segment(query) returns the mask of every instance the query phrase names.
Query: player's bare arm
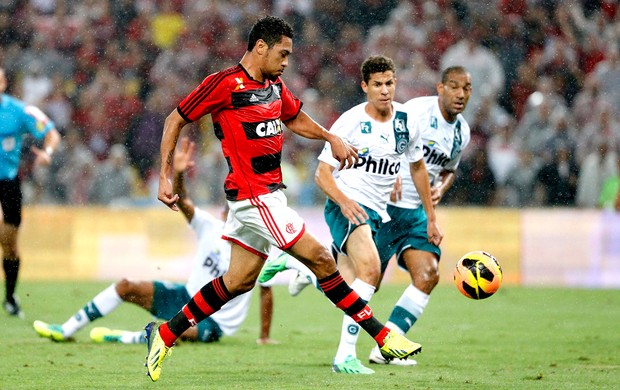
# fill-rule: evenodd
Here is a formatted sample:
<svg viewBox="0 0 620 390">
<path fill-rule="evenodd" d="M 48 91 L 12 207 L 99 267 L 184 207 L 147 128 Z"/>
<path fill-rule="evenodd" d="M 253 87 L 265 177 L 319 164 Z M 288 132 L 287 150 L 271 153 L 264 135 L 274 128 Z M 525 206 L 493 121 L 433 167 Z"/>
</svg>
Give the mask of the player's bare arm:
<svg viewBox="0 0 620 390">
<path fill-rule="evenodd" d="M 173 194 L 173 188 L 170 177 L 172 169 L 174 154 L 176 146 L 181 130 L 187 123 L 175 109 L 165 120 L 164 127 L 160 149 L 161 163 L 158 195 L 158 199 L 175 211 L 179 210 L 176 204 L 179 198 L 177 194 Z"/>
<path fill-rule="evenodd" d="M 368 216 L 363 208 L 355 201 L 346 196 L 338 187 L 333 177 L 333 171 L 335 168 L 324 162 L 320 161 L 315 174 L 315 180 L 320 189 L 334 202 L 339 205 L 342 213 L 352 224 L 357 225 L 365 222 L 368 218 Z"/>
<path fill-rule="evenodd" d="M 427 230 L 429 241 L 430 242 L 436 245 L 440 244 L 443 238 L 443 234 L 437 222 L 435 211 L 431 198 L 431 189 L 427 170 L 423 159 L 410 164 L 411 177 L 422 202 L 425 211 L 427 216 L 428 222 Z"/>
<path fill-rule="evenodd" d="M 438 179 L 439 179 L 431 188 L 431 198 L 433 206 L 437 206 L 440 202 L 443 196 L 451 187 L 454 182 L 455 178 L 455 173 L 452 171 L 445 170 L 440 173 Z"/>
<path fill-rule="evenodd" d="M 339 170 L 345 168 L 352 168 L 358 159 L 357 149 L 338 136 L 330 132 L 316 122 L 302 110 L 294 119 L 284 122 L 289 129 L 297 134 L 306 138 L 324 140 L 330 143 L 333 157 L 341 163 Z"/>
<path fill-rule="evenodd" d="M 176 204 L 189 222 L 192 221 L 194 214 L 194 205 L 192 199 L 188 196 L 184 181 L 185 177 L 185 173 L 195 165 L 193 158 L 193 156 L 195 149 L 195 143 L 191 141 L 187 137 L 183 137 L 180 141 L 179 146 L 174 154 L 173 165 L 174 172 L 173 191 L 179 198 Z"/>
</svg>

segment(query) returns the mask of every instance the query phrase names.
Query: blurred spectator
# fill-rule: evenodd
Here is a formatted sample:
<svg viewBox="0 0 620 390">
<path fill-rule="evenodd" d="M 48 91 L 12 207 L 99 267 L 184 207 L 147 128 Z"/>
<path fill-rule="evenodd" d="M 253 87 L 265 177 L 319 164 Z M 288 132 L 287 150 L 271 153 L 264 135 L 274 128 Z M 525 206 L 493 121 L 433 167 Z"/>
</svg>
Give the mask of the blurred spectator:
<svg viewBox="0 0 620 390">
<path fill-rule="evenodd" d="M 111 205 L 128 204 L 130 201 L 135 181 L 135 174 L 128 162 L 127 152 L 124 146 L 120 144 L 115 144 L 110 149 L 108 158 L 101 164 L 97 166 L 90 189 L 89 199 L 91 203 L 106 205 Z"/>
<path fill-rule="evenodd" d="M 599 100 L 595 105 L 590 107 L 590 112 L 591 116 L 588 122 L 583 128 L 581 133 L 578 137 L 578 143 L 580 147 L 576 156 L 579 162 L 582 162 L 586 156 L 596 151 L 599 146 L 598 143 L 603 139 L 610 149 L 616 152 L 620 144 L 620 122 L 616 117 L 618 113 L 617 106 L 616 109 L 609 103 L 604 100 Z"/>
<path fill-rule="evenodd" d="M 599 197 L 598 202 L 598 206 L 604 209 L 609 210 L 615 210 L 616 212 L 620 211 L 620 157 L 616 155 L 616 170 L 615 174 L 607 178 L 603 183 L 601 191 Z"/>
<path fill-rule="evenodd" d="M 576 196 L 579 171 L 575 160 L 567 148 L 561 147 L 556 150 L 551 161 L 542 166 L 537 176 L 537 186 L 536 191 L 540 197 L 543 206 L 560 206 L 565 207 L 574 206 Z"/>
<path fill-rule="evenodd" d="M 490 170 L 492 171 L 498 188 L 504 186 L 508 175 L 512 168 L 517 165 L 519 157 L 519 153 L 512 136 L 513 127 L 513 123 L 506 118 L 497 122 L 493 128 L 493 132 L 486 146 Z"/>
<path fill-rule="evenodd" d="M 540 166 L 533 157 L 531 152 L 523 150 L 519 154 L 517 164 L 510 169 L 506 176 L 504 185 L 499 194 L 499 204 L 504 206 L 513 207 L 525 207 L 540 206 L 535 197 L 535 186 L 540 168 Z"/>
<path fill-rule="evenodd" d="M 598 136 L 595 142 L 596 149 L 587 155 L 583 161 L 580 168 L 580 174 L 577 186 L 577 194 L 576 201 L 578 206 L 586 208 L 594 208 L 598 206 L 600 196 L 604 183 L 610 178 L 618 174 L 617 167 L 618 154 L 610 148 L 604 138 Z"/>
<path fill-rule="evenodd" d="M 471 158 L 462 162 L 461 168 L 462 173 L 458 175 L 459 179 L 454 183 L 455 189 L 447 194 L 453 194 L 453 198 L 450 202 L 462 205 L 466 204 L 482 206 L 490 206 L 494 204 L 495 200 L 496 181 L 489 165 L 487 155 L 485 149 L 475 149 Z"/>
<path fill-rule="evenodd" d="M 84 142 L 81 131 L 74 127 L 68 127 L 66 131 L 54 162 L 50 168 L 50 172 L 53 182 L 50 186 L 53 190 L 53 196 L 60 203 L 66 203 L 74 205 L 84 205 L 88 203 L 88 199 L 93 169 L 95 164 L 95 157 L 91 151 Z"/>
</svg>

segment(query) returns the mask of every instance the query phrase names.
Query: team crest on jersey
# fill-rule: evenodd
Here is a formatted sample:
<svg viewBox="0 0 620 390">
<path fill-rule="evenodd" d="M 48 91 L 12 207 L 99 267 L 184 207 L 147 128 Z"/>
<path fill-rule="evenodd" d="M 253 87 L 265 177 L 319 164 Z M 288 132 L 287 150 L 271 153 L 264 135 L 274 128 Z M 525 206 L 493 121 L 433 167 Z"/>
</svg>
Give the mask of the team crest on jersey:
<svg viewBox="0 0 620 390">
<path fill-rule="evenodd" d="M 430 123 L 431 128 L 436 129 L 438 128 L 438 122 L 436 117 L 432 115 Z"/>
<path fill-rule="evenodd" d="M 402 112 L 396 112 L 395 118 L 393 124 L 394 133 L 395 139 L 395 151 L 400 154 L 404 152 L 408 146 L 409 140 L 409 131 L 406 125 L 407 121 L 407 114 Z"/>
<path fill-rule="evenodd" d="M 358 157 L 362 158 L 368 156 L 369 152 L 369 148 L 367 147 L 361 148 L 363 149 L 358 150 Z"/>
<path fill-rule="evenodd" d="M 371 122 L 367 121 L 369 122 L 362 122 L 360 123 L 361 133 L 364 134 L 370 134 L 372 131 L 372 127 Z"/>
<path fill-rule="evenodd" d="M 243 83 L 243 78 L 235 78 L 235 80 L 237 83 L 237 85 L 234 90 L 236 91 L 239 90 L 245 89 L 245 87 Z"/>
<path fill-rule="evenodd" d="M 285 228 L 287 233 L 289 234 L 293 234 L 297 231 L 296 230 L 294 226 L 293 223 L 287 223 Z"/>
</svg>

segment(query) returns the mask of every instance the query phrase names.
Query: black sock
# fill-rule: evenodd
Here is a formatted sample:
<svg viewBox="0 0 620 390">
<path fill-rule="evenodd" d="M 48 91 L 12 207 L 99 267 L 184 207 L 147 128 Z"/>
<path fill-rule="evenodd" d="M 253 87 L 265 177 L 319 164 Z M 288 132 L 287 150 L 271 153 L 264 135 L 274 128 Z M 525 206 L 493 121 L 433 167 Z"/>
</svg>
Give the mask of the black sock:
<svg viewBox="0 0 620 390">
<path fill-rule="evenodd" d="M 382 332 L 384 328 L 383 324 L 375 318 L 370 308 L 348 284 L 344 280 L 338 270 L 335 273 L 325 278 L 318 281 L 325 294 L 334 304 L 348 315 L 366 331 L 370 335 L 374 338 Z"/>
<path fill-rule="evenodd" d="M 6 258 L 6 256 L 3 260 L 3 267 L 5 274 L 6 280 L 5 284 L 6 298 L 7 301 L 14 304 L 14 294 L 17 283 L 19 269 L 20 267 L 20 258 Z"/>
</svg>

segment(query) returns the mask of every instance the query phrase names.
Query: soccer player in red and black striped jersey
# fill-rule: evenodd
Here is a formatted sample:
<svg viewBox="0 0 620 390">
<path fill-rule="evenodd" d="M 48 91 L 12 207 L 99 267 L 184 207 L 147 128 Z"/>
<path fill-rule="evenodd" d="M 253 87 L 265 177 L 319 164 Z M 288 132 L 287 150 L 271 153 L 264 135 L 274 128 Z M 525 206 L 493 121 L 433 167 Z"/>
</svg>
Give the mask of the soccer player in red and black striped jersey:
<svg viewBox="0 0 620 390">
<path fill-rule="evenodd" d="M 293 49 L 293 31 L 290 25 L 280 18 L 268 16 L 257 21 L 250 31 L 246 53 L 238 65 L 208 76 L 196 89 L 192 91 L 166 119 L 161 145 L 161 165 L 158 198 L 173 210 L 177 210 L 178 194 L 174 194 L 170 178 L 175 147 L 183 126 L 211 113 L 216 134 L 220 141 L 230 171 L 223 185 L 230 209 L 222 237 L 232 243 L 230 267 L 224 275 L 207 284 L 170 320 L 160 325 L 154 322 L 147 325 L 148 353 L 146 364 L 150 378 L 154 381 L 160 377 L 161 364 L 176 340 L 185 330 L 211 315 L 232 298 L 253 288 L 259 273 L 272 245 L 276 245 L 308 266 L 316 276 L 325 295 L 375 339 L 387 359 L 407 357 L 421 350 L 421 346 L 391 331 L 375 318 L 371 309 L 343 280 L 328 249 L 306 230 L 304 222 L 296 212 L 287 206 L 282 184 L 281 162 L 283 135 L 282 122 L 289 129 L 300 136 L 329 142 L 334 157 L 341 162 L 340 169 L 352 167 L 357 160 L 357 150 L 317 123 L 301 110 L 302 104 L 288 89 L 280 77 L 288 64 L 288 59 Z"/>
</svg>

